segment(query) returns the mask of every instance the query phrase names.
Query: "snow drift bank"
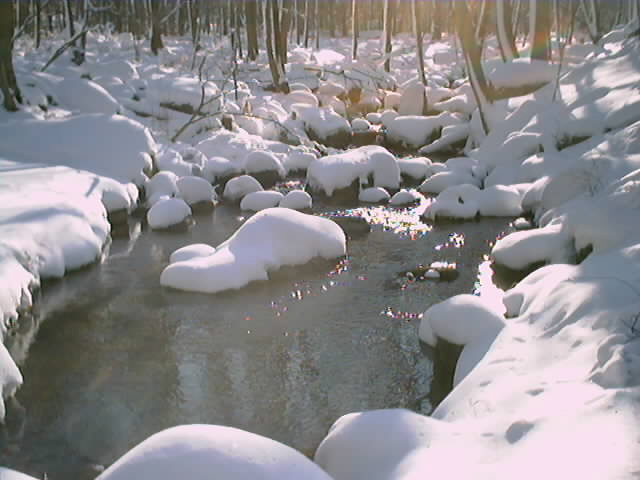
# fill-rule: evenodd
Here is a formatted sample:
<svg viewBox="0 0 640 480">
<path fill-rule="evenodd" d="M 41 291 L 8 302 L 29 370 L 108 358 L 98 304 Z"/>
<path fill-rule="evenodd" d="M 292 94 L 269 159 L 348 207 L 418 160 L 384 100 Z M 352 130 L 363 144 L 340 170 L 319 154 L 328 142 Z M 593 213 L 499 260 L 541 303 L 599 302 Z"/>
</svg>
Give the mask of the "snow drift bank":
<svg viewBox="0 0 640 480">
<path fill-rule="evenodd" d="M 269 208 L 256 214 L 248 220 L 227 240 L 217 247 L 213 254 L 173 263 L 166 267 L 160 276 L 161 285 L 183 290 L 211 293 L 243 287 L 253 280 L 268 280 L 268 272 L 286 265 L 299 265 L 307 262 L 316 257 L 321 257 L 329 259 L 343 256 L 346 252 L 346 241 L 344 233 L 338 225 L 330 220 L 285 208 Z"/>
</svg>

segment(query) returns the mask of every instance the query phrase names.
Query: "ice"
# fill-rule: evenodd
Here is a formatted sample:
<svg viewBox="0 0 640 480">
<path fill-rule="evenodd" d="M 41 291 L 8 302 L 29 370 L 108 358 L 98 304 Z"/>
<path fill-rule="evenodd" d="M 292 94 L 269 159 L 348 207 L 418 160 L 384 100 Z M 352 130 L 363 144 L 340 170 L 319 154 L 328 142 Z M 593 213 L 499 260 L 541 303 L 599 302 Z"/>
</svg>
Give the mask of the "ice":
<svg viewBox="0 0 640 480">
<path fill-rule="evenodd" d="M 340 227 L 331 220 L 306 214 L 288 208 L 270 208 L 257 213 L 243 224 L 230 238 L 221 244 L 213 255 L 170 264 L 162 273 L 160 280 L 162 285 L 178 289 L 210 293 L 214 293 L 230 289 L 242 288 L 252 281 L 268 279 L 268 272 L 286 265 L 299 265 L 307 262 L 316 257 L 331 259 L 343 256 L 346 251 L 346 241 L 344 233 Z"/>
</svg>

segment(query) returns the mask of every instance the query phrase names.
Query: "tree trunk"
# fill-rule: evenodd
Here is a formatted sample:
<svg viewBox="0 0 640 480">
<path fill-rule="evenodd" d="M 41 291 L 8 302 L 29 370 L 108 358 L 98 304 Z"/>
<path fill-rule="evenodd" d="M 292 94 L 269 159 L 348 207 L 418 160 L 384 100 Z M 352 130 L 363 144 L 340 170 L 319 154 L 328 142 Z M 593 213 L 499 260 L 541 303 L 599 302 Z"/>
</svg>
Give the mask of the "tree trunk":
<svg viewBox="0 0 640 480">
<path fill-rule="evenodd" d="M 319 50 L 320 46 L 320 30 L 319 7 L 319 0 L 315 0 L 314 10 L 315 12 L 314 18 L 315 32 L 315 44 L 316 50 Z"/>
<path fill-rule="evenodd" d="M 245 14 L 246 22 L 247 44 L 247 54 L 250 60 L 254 61 L 257 59 L 259 52 L 257 26 L 257 0 L 245 0 Z"/>
<path fill-rule="evenodd" d="M 352 59 L 357 61 L 358 39 L 359 32 L 358 25 L 358 21 L 357 14 L 358 16 L 357 0 L 352 0 Z"/>
<path fill-rule="evenodd" d="M 530 29 L 531 59 L 542 60 L 547 62 L 551 60 L 550 35 L 551 19 L 551 7 L 548 0 L 530 0 Z"/>
<path fill-rule="evenodd" d="M 39 49 L 41 41 L 41 24 L 42 20 L 41 9 L 41 4 L 40 0 L 34 0 L 35 12 L 35 49 Z"/>
<path fill-rule="evenodd" d="M 160 22 L 161 18 L 161 8 L 159 4 L 158 0 L 150 0 L 150 4 L 152 21 L 152 25 L 150 45 L 151 50 L 153 55 L 157 56 L 159 52 L 164 46 L 162 39 L 161 26 Z"/>
<path fill-rule="evenodd" d="M 266 30 L 266 46 L 268 59 L 273 83 L 275 89 L 288 93 L 289 89 L 288 84 L 284 76 L 284 72 L 275 52 L 275 44 L 274 39 L 277 39 L 276 32 L 273 28 L 274 17 L 273 12 L 277 10 L 276 0 L 267 0 L 265 8 L 265 15 L 264 15 Z"/>
<path fill-rule="evenodd" d="M 18 87 L 12 62 L 12 39 L 15 27 L 15 15 L 13 1 L 0 1 L 0 90 L 3 96 L 3 105 L 6 110 L 12 112 L 18 110 L 17 104 L 22 102 L 21 95 Z"/>
<path fill-rule="evenodd" d="M 286 65 L 288 60 L 288 37 L 291 25 L 293 6 L 293 0 L 282 0 L 282 14 L 280 18 L 280 29 L 278 37 L 278 54 L 279 60 L 282 66 Z"/>
<path fill-rule="evenodd" d="M 519 56 L 515 42 L 515 40 L 511 23 L 512 23 L 513 15 L 510 0 L 496 0 L 496 10 L 497 32 L 498 43 L 503 61 L 511 61 Z"/>
<path fill-rule="evenodd" d="M 593 43 L 596 44 L 603 36 L 600 18 L 600 10 L 596 0 L 581 0 L 581 6 L 586 25 L 587 25 L 589 34 Z"/>
<path fill-rule="evenodd" d="M 71 6 L 71 0 L 65 0 L 65 17 L 66 25 L 68 32 L 68 37 L 72 39 L 75 35 L 75 28 L 74 23 L 73 12 Z M 73 42 L 74 47 L 76 42 Z"/>
<path fill-rule="evenodd" d="M 393 15 L 392 0 L 384 0 L 383 19 L 383 35 L 384 47 L 383 52 L 385 57 L 384 64 L 384 72 L 390 72 L 390 58 L 392 50 L 392 45 L 391 41 L 392 37 L 392 19 Z"/>
<path fill-rule="evenodd" d="M 304 7 L 304 48 L 308 48 L 309 41 L 310 35 L 310 9 L 309 5 L 311 0 L 305 0 Z"/>
<path fill-rule="evenodd" d="M 423 43 L 423 38 L 422 19 L 420 13 L 420 5 L 417 0 L 412 0 L 412 8 L 413 26 L 416 39 L 416 51 L 418 75 L 422 83 L 426 86 L 427 82 L 425 74 Z"/>
<path fill-rule="evenodd" d="M 432 0 L 433 3 L 432 8 L 432 41 L 440 41 L 442 38 L 443 9 L 441 0 Z"/>
<path fill-rule="evenodd" d="M 483 68 L 481 58 L 481 47 L 477 42 L 475 36 L 475 30 L 472 19 L 469 13 L 466 2 L 462 1 L 456 1 L 455 6 L 454 17 L 457 24 L 457 29 L 465 60 L 470 82 L 479 110 L 482 126 L 486 134 L 489 132 L 489 126 L 486 115 L 486 111 L 493 99 L 493 89 L 486 79 Z"/>
</svg>

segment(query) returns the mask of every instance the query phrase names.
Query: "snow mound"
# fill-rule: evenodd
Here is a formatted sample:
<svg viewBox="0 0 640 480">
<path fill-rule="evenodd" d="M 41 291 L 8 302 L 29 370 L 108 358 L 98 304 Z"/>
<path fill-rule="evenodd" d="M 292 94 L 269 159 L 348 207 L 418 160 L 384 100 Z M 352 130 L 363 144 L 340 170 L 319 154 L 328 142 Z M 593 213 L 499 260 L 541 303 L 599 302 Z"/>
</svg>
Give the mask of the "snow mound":
<svg viewBox="0 0 640 480">
<path fill-rule="evenodd" d="M 178 224 L 182 222 L 191 215 L 191 209 L 185 201 L 179 198 L 161 198 L 151 207 L 147 213 L 147 218 L 149 225 L 152 229 L 164 229 Z"/>
<path fill-rule="evenodd" d="M 431 169 L 429 168 L 432 164 L 431 160 L 425 157 L 417 157 L 413 158 L 408 158 L 398 159 L 398 164 L 402 175 L 406 175 L 416 180 L 423 180 L 430 173 Z"/>
<path fill-rule="evenodd" d="M 179 178 L 176 174 L 170 171 L 159 171 L 151 179 L 147 181 L 145 187 L 147 198 L 147 205 L 150 207 L 154 205 L 161 197 L 172 197 L 178 195 L 179 191 L 177 183 Z"/>
<path fill-rule="evenodd" d="M 331 259 L 344 255 L 346 251 L 346 238 L 341 228 L 331 220 L 306 214 L 285 208 L 273 208 L 260 211 L 248 220 L 227 240 L 217 247 L 216 252 L 210 256 L 172 264 L 165 268 L 160 279 L 162 285 L 177 289 L 213 293 L 229 289 L 242 288 L 251 281 L 268 279 L 268 271 L 277 269 L 286 265 L 299 265 L 307 262 L 316 257 Z"/>
<path fill-rule="evenodd" d="M 45 89 L 57 102 L 61 106 L 71 111 L 79 113 L 97 114 L 114 115 L 122 112 L 122 107 L 105 88 L 92 81 L 80 78 L 67 77 L 58 82 L 47 82 L 49 86 Z"/>
<path fill-rule="evenodd" d="M 209 256 L 215 252 L 215 248 L 207 244 L 202 244 L 193 244 L 182 247 L 174 251 L 170 256 L 169 262 L 172 263 L 189 260 L 193 258 L 197 258 Z"/>
<path fill-rule="evenodd" d="M 443 127 L 460 123 L 462 119 L 450 113 L 446 112 L 436 116 L 397 116 L 387 123 L 385 123 L 387 130 L 386 134 L 389 141 L 404 148 L 411 149 L 417 149 L 427 144 Z"/>
<path fill-rule="evenodd" d="M 373 203 L 377 203 L 384 202 L 388 201 L 391 197 L 389 193 L 384 188 L 380 187 L 370 187 L 360 191 L 358 199 L 362 202 Z"/>
<path fill-rule="evenodd" d="M 285 158 L 283 164 L 287 172 L 298 171 L 306 171 L 311 162 L 316 159 L 315 155 L 311 153 L 293 150 Z"/>
<path fill-rule="evenodd" d="M 275 191 L 257 191 L 248 194 L 243 197 L 240 203 L 240 208 L 243 210 L 259 211 L 264 209 L 276 207 L 285 197 L 282 193 Z"/>
<path fill-rule="evenodd" d="M 205 160 L 201 172 L 202 177 L 211 183 L 215 182 L 221 178 L 230 177 L 235 175 L 241 173 L 241 169 L 233 162 L 229 159 L 217 156 L 215 156 Z"/>
<path fill-rule="evenodd" d="M 311 209 L 312 205 L 312 197 L 306 192 L 302 190 L 293 190 L 288 192 L 280 202 L 279 207 L 292 209 L 297 210 Z"/>
<path fill-rule="evenodd" d="M 315 160 L 310 164 L 307 173 L 307 182 L 312 189 L 324 191 L 327 196 L 332 196 L 335 190 L 349 187 L 354 181 L 359 180 L 361 184 L 367 184 L 369 175 L 373 175 L 373 185 L 393 189 L 399 188 L 400 180 L 400 170 L 396 159 L 388 150 L 379 146 L 365 146 L 339 154 L 322 157 Z"/>
<path fill-rule="evenodd" d="M 170 148 L 165 148 L 155 157 L 155 163 L 158 170 L 170 171 L 174 173 L 178 176 L 190 176 L 194 174 L 194 164 L 184 161 L 183 157 L 177 150 Z"/>
<path fill-rule="evenodd" d="M 233 480 L 259 479 L 270 480 L 303 479 L 316 480 L 331 480 L 327 474 L 300 453 L 276 441 L 251 433 L 230 427 L 211 425 L 183 425 L 164 430 L 148 438 L 125 454 L 95 480 L 172 480 L 186 476 L 191 480 L 210 480 L 213 476 Z"/>
<path fill-rule="evenodd" d="M 418 115 L 419 116 L 423 114 L 427 107 L 427 99 L 424 85 L 420 83 L 413 83 L 405 88 L 402 93 L 397 109 L 399 114 L 402 116 Z"/>
<path fill-rule="evenodd" d="M 177 180 L 176 185 L 182 199 L 189 205 L 193 205 L 200 202 L 213 202 L 215 199 L 215 194 L 211 185 L 208 181 L 202 178 L 193 176 L 184 176 Z"/>
<path fill-rule="evenodd" d="M 522 88 L 530 86 L 540 86 L 550 82 L 554 79 L 557 72 L 557 67 L 550 63 L 545 61 L 520 58 L 509 62 L 494 62 L 487 70 L 487 77 L 494 87 L 499 89 L 504 88 Z"/>
<path fill-rule="evenodd" d="M 464 184 L 468 184 L 479 187 L 481 182 L 470 171 L 462 169 L 451 169 L 445 168 L 444 170 L 436 173 L 425 180 L 419 187 L 419 191 L 423 193 L 430 193 L 439 194 L 449 188 Z"/>
<path fill-rule="evenodd" d="M 145 178 L 143 172 L 151 169 L 149 154 L 155 153 L 157 147 L 148 130 L 137 122 L 118 115 L 85 114 L 62 119 L 16 121 L 0 124 L 0 155 L 14 160 L 52 165 L 62 165 L 88 171 L 123 182 L 132 182 L 141 185 Z"/>
<path fill-rule="evenodd" d="M 4 467 L 0 467 L 0 480 L 38 480 L 33 477 Z"/>
<path fill-rule="evenodd" d="M 242 175 L 233 178 L 226 183 L 223 195 L 224 198 L 230 201 L 239 201 L 246 195 L 255 192 L 262 191 L 263 189 L 262 185 L 253 177 L 249 175 Z"/>
<path fill-rule="evenodd" d="M 465 294 L 455 296 L 432 306 L 424 312 L 419 329 L 419 335 L 420 339 L 431 346 L 435 346 L 439 338 L 464 347 L 456 366 L 453 383 L 454 387 L 460 383 L 478 363 L 488 350 L 491 344 L 504 326 L 502 312 L 479 297 Z"/>
<path fill-rule="evenodd" d="M 338 148 L 345 147 L 350 143 L 352 133 L 349 122 L 330 107 L 317 107 L 301 104 L 296 104 L 292 106 L 292 110 L 300 120 L 304 123 L 305 129 L 310 137 L 317 140 L 326 145 Z"/>
<path fill-rule="evenodd" d="M 389 205 L 394 206 L 403 206 L 413 204 L 420 201 L 424 198 L 421 194 L 415 191 L 411 190 L 405 190 L 403 189 L 394 194 L 389 201 Z"/>
<path fill-rule="evenodd" d="M 250 175 L 258 173 L 269 172 L 275 172 L 281 179 L 286 175 L 286 171 L 281 162 L 273 153 L 264 151 L 253 151 L 247 155 L 244 165 L 245 172 Z"/>
</svg>

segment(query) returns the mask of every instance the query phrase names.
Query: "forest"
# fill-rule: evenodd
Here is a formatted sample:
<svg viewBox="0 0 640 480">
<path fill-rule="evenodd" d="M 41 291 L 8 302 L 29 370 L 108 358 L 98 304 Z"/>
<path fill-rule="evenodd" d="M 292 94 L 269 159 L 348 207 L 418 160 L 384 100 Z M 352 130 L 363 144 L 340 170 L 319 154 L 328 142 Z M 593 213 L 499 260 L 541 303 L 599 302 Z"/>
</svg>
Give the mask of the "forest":
<svg viewBox="0 0 640 480">
<path fill-rule="evenodd" d="M 640 0 L 4 0 L 0 8 L 0 480 L 76 480 L 274 479 L 361 480 L 569 478 L 636 479 L 640 466 Z"/>
</svg>

